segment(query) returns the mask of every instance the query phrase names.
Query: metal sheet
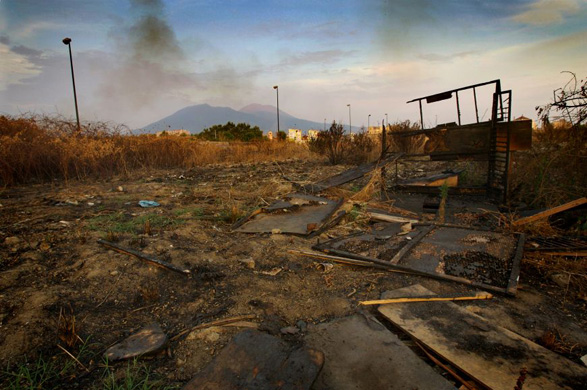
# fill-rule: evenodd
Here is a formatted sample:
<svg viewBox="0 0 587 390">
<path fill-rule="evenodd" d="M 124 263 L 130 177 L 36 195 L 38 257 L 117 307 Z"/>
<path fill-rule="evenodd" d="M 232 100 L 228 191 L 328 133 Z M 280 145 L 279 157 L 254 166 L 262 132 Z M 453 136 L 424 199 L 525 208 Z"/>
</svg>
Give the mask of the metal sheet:
<svg viewBox="0 0 587 390">
<path fill-rule="evenodd" d="M 320 228 L 334 213 L 340 207 L 341 202 L 311 195 L 295 193 L 287 196 L 282 200 L 276 202 L 266 208 L 263 209 L 233 231 L 237 232 L 254 233 L 276 232 L 303 235 L 307 235 Z"/>
</svg>

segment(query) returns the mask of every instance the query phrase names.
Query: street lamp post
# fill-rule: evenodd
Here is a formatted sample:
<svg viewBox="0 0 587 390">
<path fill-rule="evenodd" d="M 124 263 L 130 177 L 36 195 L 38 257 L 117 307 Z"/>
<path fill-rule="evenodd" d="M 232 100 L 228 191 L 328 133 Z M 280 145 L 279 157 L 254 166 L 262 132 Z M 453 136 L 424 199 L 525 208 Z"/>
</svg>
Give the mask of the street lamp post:
<svg viewBox="0 0 587 390">
<path fill-rule="evenodd" d="M 279 137 L 280 130 L 279 111 L 279 99 L 278 86 L 276 85 L 272 87 L 276 90 L 277 96 L 276 94 L 277 100 L 277 136 Z"/>
<path fill-rule="evenodd" d="M 351 115 L 351 104 L 347 104 L 347 105 L 349 108 L 349 132 L 352 136 L 352 132 Z"/>
<path fill-rule="evenodd" d="M 370 126 L 370 120 L 371 114 L 368 114 L 368 123 L 367 132 L 369 132 Z"/>
<path fill-rule="evenodd" d="M 388 114 L 386 113 L 385 112 L 386 120 L 386 127 L 387 125 L 386 129 L 389 128 Z"/>
<path fill-rule="evenodd" d="M 324 118 L 324 122 L 323 129 L 325 132 L 326 122 L 326 118 Z"/>
<path fill-rule="evenodd" d="M 66 37 L 62 41 L 69 49 L 70 62 L 72 79 L 74 96 L 75 109 L 76 113 L 77 124 L 78 132 L 81 130 L 79 116 L 77 99 L 76 92 L 73 63 L 72 59 L 71 40 L 72 42 L 71 38 Z"/>
</svg>

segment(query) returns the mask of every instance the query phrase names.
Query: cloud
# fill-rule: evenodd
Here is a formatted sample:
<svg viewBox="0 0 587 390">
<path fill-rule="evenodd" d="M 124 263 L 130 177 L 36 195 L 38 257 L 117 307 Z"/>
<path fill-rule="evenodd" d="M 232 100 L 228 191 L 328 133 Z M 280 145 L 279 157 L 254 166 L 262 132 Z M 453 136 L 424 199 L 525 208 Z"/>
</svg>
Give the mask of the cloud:
<svg viewBox="0 0 587 390">
<path fill-rule="evenodd" d="M 353 55 L 354 51 L 332 50 L 324 50 L 322 51 L 317 51 L 305 52 L 285 58 L 280 64 L 282 66 L 300 66 L 312 64 L 319 64 L 324 65 L 338 62 L 346 56 Z"/>
<path fill-rule="evenodd" d="M 11 84 L 15 84 L 19 83 L 23 80 L 34 76 L 40 73 L 40 69 L 22 53 L 18 53 L 18 49 L 16 52 L 7 45 L 6 40 L 0 43 L 0 90 L 4 90 Z"/>
<path fill-rule="evenodd" d="M 533 3 L 525 7 L 525 11 L 512 17 L 512 20 L 519 23 L 539 26 L 544 25 L 559 24 L 564 22 L 566 16 L 574 13 L 580 10 L 579 2 L 575 0 L 538 0 Z"/>
<path fill-rule="evenodd" d="M 421 54 L 417 57 L 423 60 L 431 62 L 451 62 L 456 59 L 460 59 L 477 55 L 481 52 L 474 50 L 470 50 L 472 51 L 467 51 L 455 53 L 448 55 L 443 55 L 435 53 L 429 53 Z"/>
</svg>

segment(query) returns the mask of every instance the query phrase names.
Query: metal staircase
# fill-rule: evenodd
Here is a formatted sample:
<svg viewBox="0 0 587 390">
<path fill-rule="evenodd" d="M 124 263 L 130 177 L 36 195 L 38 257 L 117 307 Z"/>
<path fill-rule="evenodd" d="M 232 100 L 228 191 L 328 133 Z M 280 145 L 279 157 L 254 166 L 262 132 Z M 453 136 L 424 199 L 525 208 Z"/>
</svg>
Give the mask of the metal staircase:
<svg viewBox="0 0 587 390">
<path fill-rule="evenodd" d="M 508 191 L 508 175 L 510 160 L 510 133 L 508 124 L 511 119 L 511 101 L 512 95 L 511 90 L 501 91 L 498 85 L 498 90 L 494 93 L 493 98 L 492 121 L 490 133 L 490 146 L 488 172 L 488 193 L 499 201 L 503 202 L 507 199 Z"/>
</svg>

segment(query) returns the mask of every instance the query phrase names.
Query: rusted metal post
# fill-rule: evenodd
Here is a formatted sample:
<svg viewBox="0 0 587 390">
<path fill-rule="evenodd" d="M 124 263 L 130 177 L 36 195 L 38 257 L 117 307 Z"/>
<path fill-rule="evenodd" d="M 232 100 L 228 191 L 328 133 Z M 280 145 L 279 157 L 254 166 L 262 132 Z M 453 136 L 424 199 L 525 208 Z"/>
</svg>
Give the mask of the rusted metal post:
<svg viewBox="0 0 587 390">
<path fill-rule="evenodd" d="M 385 164 L 383 164 L 381 168 L 380 175 L 380 194 L 382 200 L 387 200 L 387 196 L 385 186 Z M 382 135 L 381 139 L 382 141 L 382 145 L 380 161 L 384 160 L 387 149 L 386 144 L 386 134 L 387 130 L 386 125 L 387 127 L 385 120 L 382 120 Z"/>
<path fill-rule="evenodd" d="M 474 88 L 473 87 L 474 104 L 475 106 L 476 122 L 479 123 L 478 107 L 476 93 L 476 89 Z"/>
<path fill-rule="evenodd" d="M 423 116 L 422 106 L 422 102 L 423 101 L 419 100 L 420 117 L 421 129 L 422 130 L 424 129 Z"/>
<path fill-rule="evenodd" d="M 461 118 L 460 105 L 458 91 L 456 91 L 456 103 L 457 107 L 458 123 L 459 127 L 461 124 Z"/>
</svg>

